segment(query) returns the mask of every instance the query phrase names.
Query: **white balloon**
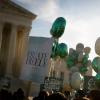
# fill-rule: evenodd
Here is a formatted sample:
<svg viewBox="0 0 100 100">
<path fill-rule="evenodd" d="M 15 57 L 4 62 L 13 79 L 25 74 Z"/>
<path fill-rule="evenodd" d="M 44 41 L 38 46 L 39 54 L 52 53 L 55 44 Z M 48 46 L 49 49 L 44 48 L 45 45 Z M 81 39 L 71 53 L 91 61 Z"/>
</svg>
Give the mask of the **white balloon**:
<svg viewBox="0 0 100 100">
<path fill-rule="evenodd" d="M 77 90 L 81 88 L 82 83 L 83 83 L 81 74 L 78 72 L 76 72 L 72 74 L 71 79 L 71 85 L 73 89 Z"/>
<path fill-rule="evenodd" d="M 84 50 L 85 53 L 88 54 L 90 53 L 91 49 L 90 47 L 85 47 Z"/>
<path fill-rule="evenodd" d="M 96 40 L 95 45 L 95 51 L 97 55 L 100 55 L 100 37 Z"/>
</svg>

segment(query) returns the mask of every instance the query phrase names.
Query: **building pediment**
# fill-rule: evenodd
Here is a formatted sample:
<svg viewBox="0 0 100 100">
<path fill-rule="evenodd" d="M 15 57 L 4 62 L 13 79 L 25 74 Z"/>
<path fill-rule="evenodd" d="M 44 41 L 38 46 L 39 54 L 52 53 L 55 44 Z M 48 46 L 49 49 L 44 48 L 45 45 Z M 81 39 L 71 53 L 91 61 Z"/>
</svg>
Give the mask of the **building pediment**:
<svg viewBox="0 0 100 100">
<path fill-rule="evenodd" d="M 22 7 L 10 0 L 4 0 L 0 1 L 0 12 L 11 13 L 13 14 L 22 16 L 27 17 L 32 19 L 36 18 L 36 15 L 32 13 L 26 9 Z"/>
</svg>

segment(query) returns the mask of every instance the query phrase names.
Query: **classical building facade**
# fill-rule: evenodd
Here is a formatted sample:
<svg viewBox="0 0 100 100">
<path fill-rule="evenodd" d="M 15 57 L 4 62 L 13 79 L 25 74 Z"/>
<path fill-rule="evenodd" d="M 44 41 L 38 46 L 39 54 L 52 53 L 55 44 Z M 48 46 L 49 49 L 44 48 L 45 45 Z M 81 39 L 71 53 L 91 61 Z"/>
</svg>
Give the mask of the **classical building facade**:
<svg viewBox="0 0 100 100">
<path fill-rule="evenodd" d="M 17 78 L 19 78 L 21 67 L 23 63 L 23 59 L 24 60 L 27 48 L 28 39 L 30 30 L 31 30 L 32 20 L 34 20 L 36 17 L 36 15 L 32 13 L 20 6 L 10 0 L 0 0 L 0 77 L 6 76 L 11 78 L 11 82 L 13 83 L 14 82 L 16 83 Z M 15 79 L 16 77 L 15 81 L 12 81 L 13 76 Z M 18 84 L 21 82 L 17 82 Z"/>
<path fill-rule="evenodd" d="M 0 62 L 1 74 L 5 74 L 5 73 L 10 75 L 12 74 L 16 76 L 20 75 L 19 74 L 20 68 L 22 64 L 26 49 L 29 32 L 31 28 L 32 21 L 36 16 L 23 8 L 8 0 L 3 0 L 0 4 Z"/>
</svg>

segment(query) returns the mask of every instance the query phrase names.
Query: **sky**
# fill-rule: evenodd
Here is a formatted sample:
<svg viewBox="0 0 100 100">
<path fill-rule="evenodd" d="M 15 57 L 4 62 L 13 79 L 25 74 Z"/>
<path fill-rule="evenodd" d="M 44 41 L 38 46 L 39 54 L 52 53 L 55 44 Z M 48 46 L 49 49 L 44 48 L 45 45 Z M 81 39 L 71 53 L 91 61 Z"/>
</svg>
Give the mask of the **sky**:
<svg viewBox="0 0 100 100">
<path fill-rule="evenodd" d="M 51 30 L 52 25 L 56 18 L 60 17 L 64 17 L 66 20 L 66 27 L 63 35 L 59 38 L 59 42 L 62 43 L 62 42 L 66 44 L 68 47 L 69 48 L 73 48 L 75 49 L 77 44 L 79 43 L 83 43 L 85 48 L 86 47 L 88 46 L 91 47 L 90 59 L 93 60 L 94 58 L 94 57 L 98 56 L 95 52 L 95 43 L 98 37 L 100 37 L 100 0 L 11 0 L 17 3 L 23 7 L 27 9 L 38 16 L 37 17 L 33 22 L 32 25 L 32 29 L 30 33 L 31 36 L 51 37 L 50 32 L 50 28 Z"/>
</svg>

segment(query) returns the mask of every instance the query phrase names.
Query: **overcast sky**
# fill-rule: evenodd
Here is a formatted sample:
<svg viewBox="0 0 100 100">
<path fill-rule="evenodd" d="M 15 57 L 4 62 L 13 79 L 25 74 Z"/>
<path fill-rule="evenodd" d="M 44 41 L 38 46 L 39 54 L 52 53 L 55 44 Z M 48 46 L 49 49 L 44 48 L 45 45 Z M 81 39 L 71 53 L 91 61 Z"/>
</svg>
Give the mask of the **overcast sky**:
<svg viewBox="0 0 100 100">
<path fill-rule="evenodd" d="M 33 20 L 32 29 L 30 35 L 34 36 L 51 37 L 50 33 L 50 29 L 52 25 L 52 24 L 57 17 L 63 17 L 66 19 L 66 23 L 67 22 L 65 31 L 63 35 L 60 39 L 60 42 L 63 42 L 67 44 L 68 48 L 75 48 L 77 43 L 83 43 L 85 47 L 87 46 L 91 47 L 92 51 L 91 49 L 90 60 L 99 55 L 97 55 L 95 54 L 95 50 L 94 48 L 96 39 L 99 37 L 100 37 L 100 0 L 12 0 L 15 2 L 19 4 L 32 12 L 37 15 L 37 17 L 34 22 Z"/>
</svg>

